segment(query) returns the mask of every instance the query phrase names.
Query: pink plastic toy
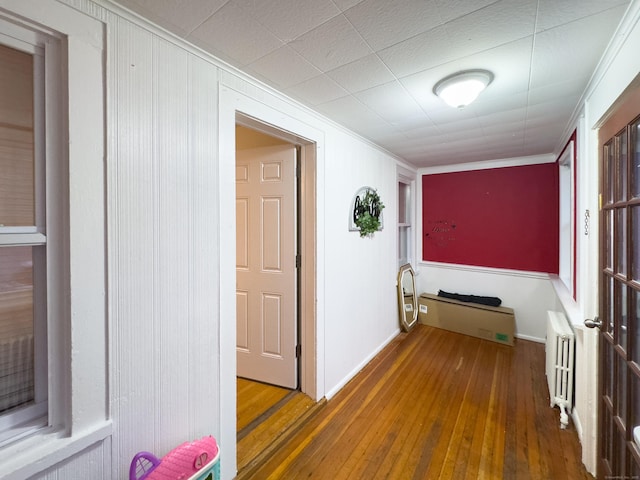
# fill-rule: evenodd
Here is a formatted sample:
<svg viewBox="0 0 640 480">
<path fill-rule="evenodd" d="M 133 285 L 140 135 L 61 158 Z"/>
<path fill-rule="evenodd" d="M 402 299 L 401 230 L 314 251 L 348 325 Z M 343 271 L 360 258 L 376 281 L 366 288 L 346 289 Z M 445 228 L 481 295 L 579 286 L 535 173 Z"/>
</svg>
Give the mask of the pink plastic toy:
<svg viewBox="0 0 640 480">
<path fill-rule="evenodd" d="M 149 452 L 140 452 L 134 456 L 130 466 L 129 475 L 129 480 L 217 480 L 219 476 L 219 464 L 218 460 L 219 450 L 216 440 L 212 436 L 208 436 L 196 441 L 184 443 L 171 451 L 160 460 Z"/>
</svg>

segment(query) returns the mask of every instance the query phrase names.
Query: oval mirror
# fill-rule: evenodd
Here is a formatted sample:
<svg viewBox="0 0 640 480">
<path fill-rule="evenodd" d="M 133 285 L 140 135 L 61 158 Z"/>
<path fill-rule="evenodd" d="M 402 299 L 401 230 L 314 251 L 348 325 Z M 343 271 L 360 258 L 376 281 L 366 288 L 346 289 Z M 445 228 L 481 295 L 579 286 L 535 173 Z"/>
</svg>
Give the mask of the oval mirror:
<svg viewBox="0 0 640 480">
<path fill-rule="evenodd" d="M 399 317 L 402 330 L 406 332 L 410 331 L 415 326 L 418 317 L 417 304 L 417 298 L 415 286 L 415 277 L 414 272 L 410 264 L 401 266 L 398 275 L 397 283 L 398 293 Z"/>
</svg>

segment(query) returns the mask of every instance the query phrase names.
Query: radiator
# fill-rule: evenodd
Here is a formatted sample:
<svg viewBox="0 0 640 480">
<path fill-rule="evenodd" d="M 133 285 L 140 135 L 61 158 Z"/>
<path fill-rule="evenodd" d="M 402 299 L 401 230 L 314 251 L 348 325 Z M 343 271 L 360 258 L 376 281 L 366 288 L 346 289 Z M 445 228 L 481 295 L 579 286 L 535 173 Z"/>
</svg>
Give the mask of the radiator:
<svg viewBox="0 0 640 480">
<path fill-rule="evenodd" d="M 0 341 L 0 412 L 33 400 L 34 390 L 33 351 L 33 335 L 25 335 L 16 338 Z"/>
<path fill-rule="evenodd" d="M 561 411 L 560 418 L 560 428 L 565 429 L 568 425 L 569 417 L 572 407 L 573 392 L 575 336 L 563 312 L 547 311 L 546 365 L 546 373 L 550 397 L 550 407 L 559 406 Z"/>
</svg>

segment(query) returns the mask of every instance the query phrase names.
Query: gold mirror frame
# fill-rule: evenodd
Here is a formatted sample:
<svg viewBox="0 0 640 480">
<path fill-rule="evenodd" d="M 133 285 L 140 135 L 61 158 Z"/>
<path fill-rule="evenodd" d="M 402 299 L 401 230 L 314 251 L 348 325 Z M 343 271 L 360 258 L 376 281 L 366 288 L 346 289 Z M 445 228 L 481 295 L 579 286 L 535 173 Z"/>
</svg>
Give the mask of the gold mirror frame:
<svg viewBox="0 0 640 480">
<path fill-rule="evenodd" d="M 415 274 L 410 264 L 404 264 L 399 270 L 397 279 L 398 301 L 400 325 L 403 331 L 408 332 L 414 327 L 417 322 L 418 316 L 417 301 L 417 297 L 415 285 Z"/>
</svg>

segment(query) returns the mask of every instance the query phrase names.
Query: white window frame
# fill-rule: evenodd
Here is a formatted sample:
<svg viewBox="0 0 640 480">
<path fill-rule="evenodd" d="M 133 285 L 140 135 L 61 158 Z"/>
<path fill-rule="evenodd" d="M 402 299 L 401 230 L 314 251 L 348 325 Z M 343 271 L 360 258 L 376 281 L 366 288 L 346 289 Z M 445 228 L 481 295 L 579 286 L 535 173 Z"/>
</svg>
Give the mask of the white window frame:
<svg viewBox="0 0 640 480">
<path fill-rule="evenodd" d="M 396 194 L 396 198 L 399 205 L 400 199 L 400 184 L 406 185 L 407 189 L 407 194 L 404 200 L 406 212 L 404 222 L 400 222 L 400 217 L 398 216 L 397 232 L 398 243 L 397 250 L 398 264 L 398 268 L 405 264 L 410 264 L 415 268 L 415 227 L 416 223 L 415 212 L 415 186 L 416 182 L 415 178 L 410 176 L 410 172 L 406 172 L 402 170 L 397 173 Z M 406 258 L 401 255 L 402 249 L 406 250 Z M 405 245 L 401 245 L 403 237 L 405 240 Z"/>
<path fill-rule="evenodd" d="M 574 179 L 575 177 L 575 143 L 572 139 L 567 145 L 562 154 L 558 159 L 559 181 L 559 278 L 573 298 L 575 295 L 574 287 L 575 267 L 575 212 L 576 188 Z"/>
<path fill-rule="evenodd" d="M 44 101 L 46 129 L 42 137 L 46 159 L 47 205 L 58 211 L 47 215 L 46 236 L 48 248 L 57 248 L 56 254 L 47 257 L 47 324 L 46 347 L 48 413 L 46 426 L 24 437 L 0 447 L 0 479 L 34 477 L 90 447 L 94 448 L 112 434 L 109 409 L 108 331 L 106 307 L 106 200 L 104 107 L 105 101 L 105 59 L 104 54 L 105 24 L 55 0 L 1 0 L 0 17 L 6 21 L 0 27 L 0 34 L 15 38 L 12 27 L 44 37 L 44 70 L 46 90 Z M 19 237 L 39 233 L 13 231 L 5 234 Z"/>
<path fill-rule="evenodd" d="M 33 94 L 34 116 L 34 169 L 35 225 L 23 227 L 9 226 L 0 226 L 0 246 L 7 247 L 29 246 L 45 248 L 46 252 L 33 250 L 34 259 L 33 272 L 34 284 L 33 297 L 34 329 L 34 404 L 0 415 L 0 447 L 32 433 L 48 423 L 48 405 L 47 332 L 47 275 L 46 258 L 61 255 L 62 249 L 58 238 L 48 243 L 46 225 L 47 211 L 58 212 L 61 207 L 58 200 L 61 185 L 46 185 L 46 166 L 57 170 L 61 168 L 59 155 L 52 151 L 51 158 L 45 159 L 46 144 L 44 138 L 45 114 L 45 45 L 49 40 L 43 33 L 26 29 L 0 18 L 0 44 L 33 56 L 33 70 L 34 90 Z M 52 42 L 52 49 L 59 50 L 57 42 Z M 49 192 L 51 204 L 47 204 L 46 193 Z M 59 111 L 59 105 L 52 104 L 51 108 Z M 51 131 L 55 136 L 60 134 L 56 131 Z M 57 88 L 54 81 L 52 87 Z"/>
</svg>

